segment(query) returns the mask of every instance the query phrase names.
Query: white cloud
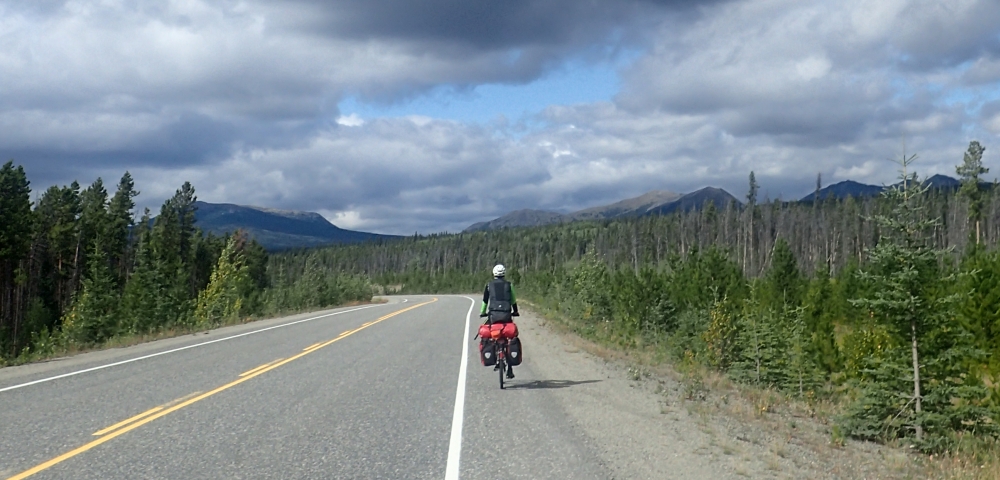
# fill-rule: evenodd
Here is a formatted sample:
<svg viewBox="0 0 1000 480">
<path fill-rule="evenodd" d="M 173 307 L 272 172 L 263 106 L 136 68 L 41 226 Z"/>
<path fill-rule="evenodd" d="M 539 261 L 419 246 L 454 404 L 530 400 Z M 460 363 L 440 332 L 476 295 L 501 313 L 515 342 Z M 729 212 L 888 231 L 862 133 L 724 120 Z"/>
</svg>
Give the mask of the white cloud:
<svg viewBox="0 0 1000 480">
<path fill-rule="evenodd" d="M 984 128 L 994 135 L 1000 136 L 1000 114 L 996 114 L 989 118 L 984 122 Z"/>
<path fill-rule="evenodd" d="M 829 73 L 832 65 L 829 60 L 824 57 L 811 56 L 796 63 L 795 68 L 799 76 L 804 80 L 808 81 L 824 77 Z"/>
<path fill-rule="evenodd" d="M 988 0 L 842 0 L 747 0 L 701 4 L 695 11 L 642 3 L 618 8 L 569 1 L 555 5 L 508 2 L 493 22 L 476 17 L 474 28 L 444 20 L 467 13 L 475 4 L 442 1 L 439 12 L 381 2 L 276 3 L 176 0 L 156 4 L 69 2 L 36 10 L 0 4 L 0 155 L 24 160 L 37 190 L 53 182 L 115 178 L 127 167 L 136 177 L 142 203 L 155 207 L 185 180 L 192 180 L 203 200 L 318 211 L 343 227 L 404 234 L 456 229 L 520 208 L 575 210 L 659 189 L 685 192 L 712 185 L 741 197 L 752 169 L 769 194 L 792 199 L 812 191 L 816 176 L 889 184 L 896 176 L 890 157 L 900 153 L 902 141 L 920 156 L 920 173 L 952 173 L 970 139 L 986 144 L 989 167 L 1000 130 L 1000 106 L 993 104 L 1000 75 L 999 3 Z M 622 71 L 622 90 L 613 102 L 549 106 L 528 124 L 469 124 L 417 114 L 398 118 L 364 118 L 335 107 L 345 95 L 386 102 L 418 95 L 430 88 L 527 82 L 573 58 L 626 48 L 644 53 Z M 626 40 L 609 40 L 608 33 L 618 28 Z"/>
<path fill-rule="evenodd" d="M 337 124 L 350 127 L 356 127 L 364 125 L 364 120 L 355 113 L 351 113 L 350 115 L 345 116 L 341 116 L 336 120 Z"/>
</svg>

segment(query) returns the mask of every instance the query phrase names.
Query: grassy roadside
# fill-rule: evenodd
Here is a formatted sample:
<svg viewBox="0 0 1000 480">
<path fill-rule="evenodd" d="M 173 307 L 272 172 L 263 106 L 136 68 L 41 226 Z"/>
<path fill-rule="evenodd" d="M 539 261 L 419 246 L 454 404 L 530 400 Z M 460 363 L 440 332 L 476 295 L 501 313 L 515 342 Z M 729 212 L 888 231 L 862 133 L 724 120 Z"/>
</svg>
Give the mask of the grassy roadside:
<svg viewBox="0 0 1000 480">
<path fill-rule="evenodd" d="M 127 347 L 154 341 L 204 332 L 230 326 L 244 324 L 314 311 L 313 309 L 295 309 L 268 315 L 257 315 L 232 319 L 208 327 L 204 326 L 196 326 L 178 325 L 152 332 L 137 334 L 128 334 L 115 336 L 100 344 L 94 345 L 83 345 L 61 342 L 55 337 L 45 350 L 26 351 L 17 357 L 8 359 L 0 358 L 0 368 L 47 361 L 89 352 L 117 348 Z M 379 304 L 388 302 L 383 298 L 375 297 L 370 301 L 354 301 L 322 308 L 322 310 L 371 304 Z"/>
<path fill-rule="evenodd" d="M 880 445 L 845 438 L 833 420 L 841 411 L 842 405 L 828 400 L 804 401 L 774 390 L 735 382 L 722 373 L 694 362 L 677 361 L 662 345 L 650 344 L 627 347 L 582 332 L 581 325 L 557 311 L 522 300 L 522 304 L 544 319 L 547 327 L 566 336 L 577 347 L 605 360 L 627 366 L 627 375 L 636 382 L 652 382 L 655 386 L 654 392 L 672 396 L 697 418 L 723 417 L 747 428 L 739 429 L 751 433 L 733 436 L 720 435 L 719 443 L 724 453 L 729 454 L 739 450 L 739 441 L 750 441 L 767 447 L 776 471 L 781 462 L 795 456 L 813 456 L 814 461 L 830 463 L 831 472 L 850 472 L 843 478 L 928 478 L 984 480 L 1000 478 L 1000 448 L 994 444 L 970 442 L 956 452 L 942 456 L 920 454 L 900 442 Z M 677 392 L 665 392 L 664 384 L 677 384 Z"/>
</svg>

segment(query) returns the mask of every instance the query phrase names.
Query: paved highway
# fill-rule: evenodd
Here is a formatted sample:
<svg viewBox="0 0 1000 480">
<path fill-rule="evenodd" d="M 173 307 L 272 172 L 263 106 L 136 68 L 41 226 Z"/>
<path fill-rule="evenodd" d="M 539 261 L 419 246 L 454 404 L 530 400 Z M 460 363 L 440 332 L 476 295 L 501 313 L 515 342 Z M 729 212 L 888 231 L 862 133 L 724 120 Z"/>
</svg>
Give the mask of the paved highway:
<svg viewBox="0 0 1000 480">
<path fill-rule="evenodd" d="M 308 478 L 609 478 L 578 426 L 548 397 L 549 381 L 534 374 L 529 355 L 506 391 L 499 390 L 495 373 L 479 364 L 476 343 L 471 340 L 478 322 L 478 300 L 461 296 L 391 297 L 390 303 L 332 310 L 248 324 L 121 349 L 90 353 L 53 362 L 0 369 L 0 478 L 64 479 L 218 478 L 277 479 Z"/>
</svg>

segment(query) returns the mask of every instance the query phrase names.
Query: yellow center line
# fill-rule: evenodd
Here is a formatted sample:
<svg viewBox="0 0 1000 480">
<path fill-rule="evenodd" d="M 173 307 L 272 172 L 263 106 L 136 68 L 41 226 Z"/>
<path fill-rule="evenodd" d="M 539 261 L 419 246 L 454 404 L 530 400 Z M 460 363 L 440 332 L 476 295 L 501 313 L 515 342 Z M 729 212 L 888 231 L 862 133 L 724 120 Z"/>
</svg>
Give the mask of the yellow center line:
<svg viewBox="0 0 1000 480">
<path fill-rule="evenodd" d="M 159 406 L 162 408 L 167 408 L 180 402 L 184 401 L 201 393 L 201 391 L 197 391 L 166 403 Z"/>
<path fill-rule="evenodd" d="M 303 351 L 307 351 L 312 349 L 315 348 L 320 345 L 320 343 L 316 343 L 303 349 Z"/>
<path fill-rule="evenodd" d="M 178 410 L 249 380 L 320 349 L 367 327 L 362 327 L 345 333 L 335 339 L 322 343 L 314 349 L 300 353 L 285 360 L 278 362 L 200 395 L 168 408 L 154 412 L 144 412 L 149 415 L 110 433 L 14 476 L 8 478 L 7 480 L 20 480 L 26 478 L 100 445 L 110 440 Z M 415 308 L 435 302 L 437 298 L 385 315 L 374 321 L 372 325 Z"/>
<path fill-rule="evenodd" d="M 247 371 L 240 374 L 239 376 L 242 377 L 249 375 L 253 373 L 277 362 L 281 360 L 281 358 L 274 360 L 265 364 L 259 366 Z"/>
<path fill-rule="evenodd" d="M 155 407 L 151 409 L 122 421 L 92 434 L 95 436 L 99 436 L 103 435 L 120 427 L 143 418 L 156 412 L 162 410 L 162 407 Z"/>
</svg>

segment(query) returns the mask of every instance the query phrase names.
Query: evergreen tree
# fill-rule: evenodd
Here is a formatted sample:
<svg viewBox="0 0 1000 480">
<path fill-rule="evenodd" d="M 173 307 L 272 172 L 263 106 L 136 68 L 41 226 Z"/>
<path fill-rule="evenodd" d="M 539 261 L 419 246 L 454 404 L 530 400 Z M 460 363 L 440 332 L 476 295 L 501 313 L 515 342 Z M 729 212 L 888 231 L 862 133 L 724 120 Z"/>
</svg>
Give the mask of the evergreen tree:
<svg viewBox="0 0 1000 480">
<path fill-rule="evenodd" d="M 885 429 L 892 428 L 897 419 L 908 422 L 918 443 L 924 442 L 925 427 L 934 428 L 932 440 L 939 438 L 941 425 L 972 421 L 977 426 L 984 424 L 977 409 L 957 409 L 954 403 L 956 397 L 966 400 L 978 393 L 976 387 L 961 380 L 963 366 L 955 361 L 957 356 L 969 359 L 980 358 L 981 354 L 969 346 L 970 338 L 948 312 L 958 298 L 941 297 L 937 287 L 941 273 L 938 264 L 944 253 L 929 246 L 929 231 L 937 224 L 936 220 L 921 215 L 921 201 L 928 188 L 917 181 L 916 175 L 907 172 L 916 156 L 904 156 L 900 162 L 902 183 L 886 190 L 884 194 L 893 206 L 891 213 L 878 215 L 876 219 L 883 230 L 878 244 L 869 251 L 869 265 L 861 274 L 873 286 L 870 294 L 853 302 L 871 312 L 873 320 L 884 323 L 889 334 L 897 338 L 886 361 L 874 366 L 873 381 L 864 385 L 855 419 L 868 422 L 881 418 Z M 909 357 L 909 394 L 903 392 L 900 375 L 905 369 L 904 357 Z M 870 424 L 855 428 L 855 432 L 871 432 L 878 429 Z"/>
<path fill-rule="evenodd" d="M 874 285 L 873 296 L 856 300 L 855 304 L 871 311 L 876 314 L 898 333 L 909 336 L 912 362 L 912 395 L 904 408 L 913 408 L 912 420 L 914 433 L 918 441 L 923 438 L 923 428 L 919 419 L 922 413 L 922 386 L 920 374 L 920 340 L 932 328 L 928 321 L 933 313 L 928 306 L 925 292 L 927 272 L 933 268 L 939 254 L 926 246 L 927 230 L 936 225 L 936 221 L 920 219 L 918 197 L 928 189 L 919 183 L 915 174 L 908 173 L 908 168 L 917 157 L 905 155 L 900 162 L 902 170 L 901 185 L 887 188 L 884 195 L 894 203 L 892 215 L 879 215 L 876 220 L 884 230 L 883 235 L 876 247 L 869 252 L 871 267 L 861 274 Z"/>
<path fill-rule="evenodd" d="M 154 316 L 157 326 L 162 327 L 177 322 L 188 322 L 191 296 L 190 282 L 192 277 L 189 265 L 185 263 L 182 254 L 182 245 L 191 241 L 184 242 L 178 211 L 174 206 L 174 199 L 168 199 L 162 206 L 150 234 L 149 246 L 153 260 L 153 278 L 159 283 L 154 291 L 158 292 L 157 307 Z"/>
<path fill-rule="evenodd" d="M 108 212 L 110 219 L 104 240 L 116 281 L 120 288 L 124 287 L 129 273 L 132 248 L 132 240 L 131 236 L 134 223 L 133 210 L 135 206 L 134 198 L 139 195 L 130 173 L 126 171 L 119 182 L 116 192 L 110 201 Z"/>
<path fill-rule="evenodd" d="M 108 193 L 100 177 L 94 183 L 80 194 L 81 213 L 79 219 L 79 226 L 75 258 L 76 274 L 78 278 L 86 273 L 84 268 L 94 265 L 87 258 L 94 246 L 102 251 L 100 257 L 108 261 L 110 255 L 107 235 L 111 228 L 111 219 L 108 214 Z"/>
<path fill-rule="evenodd" d="M 991 371 L 1000 374 L 1000 251 L 995 250 L 988 252 L 977 250 L 963 259 L 961 267 L 966 274 L 955 284 L 955 291 L 965 295 L 960 304 L 960 311 L 965 323 L 980 347 L 990 353 Z"/>
<path fill-rule="evenodd" d="M 156 267 L 157 263 L 151 243 L 150 213 L 147 208 L 137 227 L 137 240 L 134 270 L 126 283 L 122 297 L 122 326 L 125 331 L 132 334 L 149 332 L 165 325 L 166 319 L 155 317 L 161 310 L 158 306 L 159 300 L 158 289 L 163 287 L 164 281 L 159 277 L 159 273 Z"/>
<path fill-rule="evenodd" d="M 817 271 L 817 275 L 809 284 L 808 290 L 804 297 L 803 306 L 803 318 L 805 322 L 807 334 L 811 336 L 808 352 L 813 358 L 814 364 L 821 368 L 828 374 L 841 370 L 839 354 L 835 339 L 835 325 L 834 321 L 837 310 L 836 300 L 828 269 L 822 268 Z"/>
<path fill-rule="evenodd" d="M 25 280 L 21 265 L 29 250 L 33 220 L 30 201 L 30 186 L 22 166 L 14 167 L 13 161 L 9 161 L 0 168 L 0 348 L 4 347 L 5 340 L 12 340 L 10 347 L 15 355 L 21 346 L 17 340 L 21 335 L 19 323 L 26 306 L 22 303 Z"/>
<path fill-rule="evenodd" d="M 78 220 L 81 210 L 78 184 L 74 182 L 69 186 L 60 187 L 52 186 L 42 194 L 35 211 L 38 221 L 34 238 L 40 254 L 44 259 L 44 268 L 40 271 L 45 278 L 40 279 L 40 288 L 48 290 L 51 302 L 60 313 L 69 306 L 76 289 L 75 276 L 75 261 L 77 257 L 77 244 L 79 236 L 79 225 Z"/>
<path fill-rule="evenodd" d="M 793 308 L 799 306 L 800 302 L 802 281 L 797 262 L 786 240 L 778 239 L 775 244 L 771 260 L 771 266 L 767 273 L 765 278 L 768 300 L 767 305 L 778 309 Z"/>
<path fill-rule="evenodd" d="M 74 298 L 73 305 L 63 318 L 63 335 L 68 340 L 84 344 L 99 343 L 119 333 L 117 312 L 119 299 L 112 275 L 102 248 L 95 242 L 90 250 L 87 276 L 82 280 L 82 289 Z"/>
<path fill-rule="evenodd" d="M 980 226 L 982 218 L 983 202 L 980 181 L 980 175 L 988 173 L 989 169 L 984 167 L 982 161 L 982 156 L 985 150 L 978 141 L 972 141 L 964 155 L 963 164 L 956 167 L 956 171 L 961 180 L 960 194 L 968 200 L 968 222 L 975 226 L 974 232 L 975 244 L 980 245 Z"/>
<path fill-rule="evenodd" d="M 175 210 L 178 222 L 179 236 L 179 254 L 181 259 L 186 262 L 190 262 L 193 260 L 194 246 L 197 234 L 195 224 L 196 220 L 195 213 L 197 211 L 195 189 L 189 182 L 184 182 L 181 188 L 177 190 L 175 194 L 170 201 L 171 207 Z"/>
</svg>

